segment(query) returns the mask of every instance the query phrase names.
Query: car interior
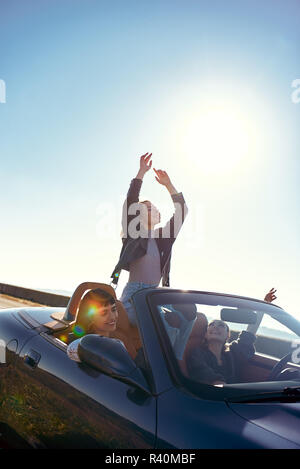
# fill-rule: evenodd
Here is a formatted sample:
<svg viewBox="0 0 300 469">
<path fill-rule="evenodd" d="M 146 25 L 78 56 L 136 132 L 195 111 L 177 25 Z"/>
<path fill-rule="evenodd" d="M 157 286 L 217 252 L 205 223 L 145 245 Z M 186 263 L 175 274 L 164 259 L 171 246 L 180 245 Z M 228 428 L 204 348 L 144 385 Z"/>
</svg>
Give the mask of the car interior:
<svg viewBox="0 0 300 469">
<path fill-rule="evenodd" d="M 204 342 L 208 324 L 207 316 L 203 313 L 198 311 L 195 304 L 167 304 L 160 307 L 160 315 L 163 320 L 164 326 L 170 339 L 180 370 L 184 376 L 189 377 L 187 365 L 191 352 Z M 256 350 L 255 355 L 244 368 L 241 377 L 241 382 L 245 383 L 267 381 L 279 374 L 281 370 L 287 367 L 300 374 L 300 366 L 290 362 L 290 356 L 286 354 L 280 358 Z M 141 341 L 138 328 L 130 323 L 125 309 L 121 301 L 117 300 L 114 290 L 109 285 L 98 283 L 96 287 L 113 293 L 118 312 L 118 318 L 116 331 L 110 333 L 110 337 L 118 339 L 122 341 L 134 361 L 142 348 Z M 82 289 L 82 285 L 79 285 L 71 297 L 69 304 L 64 313 L 56 313 L 52 314 L 53 321 L 44 324 L 52 336 L 66 344 L 76 325 L 80 320 L 79 316 L 70 315 L 68 309 L 73 300 L 73 311 L 77 311 L 83 294 L 78 295 Z M 255 334 L 263 317 L 251 311 L 241 309 L 223 308 L 220 313 L 220 319 L 227 321 L 231 324 L 236 323 L 244 323 L 250 331 Z M 232 332 L 230 340 L 235 339 L 238 334 L 237 330 Z M 277 372 L 271 375 L 272 370 Z M 76 302 L 74 307 L 74 298 Z"/>
<path fill-rule="evenodd" d="M 277 379 L 300 379 L 300 365 L 291 362 L 291 356 L 290 349 L 286 342 L 286 352 L 280 358 L 264 353 L 257 351 L 254 356 L 243 369 L 240 378 L 242 383 L 259 382 L 269 381 Z M 184 351 L 181 358 L 176 352 L 176 343 L 172 338 L 172 329 L 178 327 L 178 319 L 176 319 L 176 312 L 180 317 L 187 307 L 197 309 L 195 305 L 185 305 L 166 305 L 160 306 L 160 311 L 164 324 L 168 324 L 166 329 L 181 372 L 185 377 L 190 378 L 188 371 L 187 362 L 192 351 L 202 345 L 204 342 L 208 324 L 208 320 L 205 314 L 201 312 L 196 312 L 191 331 L 184 345 Z M 223 308 L 221 311 L 220 319 L 231 324 L 235 322 L 239 324 L 244 321 L 248 331 L 256 333 L 262 319 L 262 315 L 256 314 L 252 311 L 239 310 L 227 308 Z M 229 342 L 237 338 L 239 332 L 232 330 Z M 258 342 L 262 343 L 267 339 L 263 337 L 258 337 Z M 242 320 L 239 316 L 241 313 L 245 316 Z M 285 374 L 279 375 L 284 370 Z M 170 310 L 172 310 L 172 315 L 170 315 Z"/>
</svg>

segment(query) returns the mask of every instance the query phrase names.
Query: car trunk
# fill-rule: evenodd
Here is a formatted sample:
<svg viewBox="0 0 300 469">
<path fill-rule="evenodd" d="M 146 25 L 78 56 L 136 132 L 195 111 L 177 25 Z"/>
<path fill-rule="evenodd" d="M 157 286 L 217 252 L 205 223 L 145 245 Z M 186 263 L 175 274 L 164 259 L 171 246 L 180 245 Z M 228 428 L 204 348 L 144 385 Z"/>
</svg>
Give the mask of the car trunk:
<svg viewBox="0 0 300 469">
<path fill-rule="evenodd" d="M 52 307 L 31 307 L 29 308 L 18 308 L 15 313 L 19 320 L 21 320 L 26 326 L 34 329 L 46 324 L 52 321 L 53 322 L 52 314 L 58 312 L 64 312 L 66 308 Z"/>
</svg>

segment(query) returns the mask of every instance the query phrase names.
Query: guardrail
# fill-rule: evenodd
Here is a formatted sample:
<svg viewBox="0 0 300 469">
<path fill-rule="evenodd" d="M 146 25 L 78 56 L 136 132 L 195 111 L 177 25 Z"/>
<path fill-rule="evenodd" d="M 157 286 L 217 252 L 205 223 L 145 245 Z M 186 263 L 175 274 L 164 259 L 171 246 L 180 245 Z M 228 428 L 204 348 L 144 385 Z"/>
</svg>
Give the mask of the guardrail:
<svg viewBox="0 0 300 469">
<path fill-rule="evenodd" d="M 68 304 L 70 297 L 53 293 L 36 290 L 31 289 L 17 286 L 8 284 L 0 283 L 0 294 L 5 294 L 9 296 L 22 299 L 27 300 L 47 306 L 60 307 L 64 307 Z"/>
</svg>

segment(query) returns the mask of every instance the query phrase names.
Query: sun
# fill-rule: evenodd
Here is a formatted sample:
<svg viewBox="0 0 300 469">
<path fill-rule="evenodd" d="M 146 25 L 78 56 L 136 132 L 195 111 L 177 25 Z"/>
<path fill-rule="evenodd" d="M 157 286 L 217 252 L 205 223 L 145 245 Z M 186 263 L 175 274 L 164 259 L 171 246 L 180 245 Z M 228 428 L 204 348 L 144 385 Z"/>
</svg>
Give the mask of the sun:
<svg viewBox="0 0 300 469">
<path fill-rule="evenodd" d="M 255 122 L 251 120 L 249 115 L 230 103 L 217 103 L 203 106 L 195 112 L 190 113 L 186 117 L 180 131 L 179 140 L 181 151 L 187 159 L 192 159 L 201 169 L 205 173 L 227 173 L 240 169 L 242 165 L 247 163 L 255 151 L 258 140 L 259 131 L 256 127 Z"/>
</svg>

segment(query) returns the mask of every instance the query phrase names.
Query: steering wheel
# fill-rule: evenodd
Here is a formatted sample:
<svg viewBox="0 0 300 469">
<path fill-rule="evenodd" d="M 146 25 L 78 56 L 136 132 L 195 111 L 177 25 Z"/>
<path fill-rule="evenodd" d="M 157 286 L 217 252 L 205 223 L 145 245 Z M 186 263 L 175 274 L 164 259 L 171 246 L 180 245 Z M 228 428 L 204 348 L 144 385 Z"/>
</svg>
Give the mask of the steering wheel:
<svg viewBox="0 0 300 469">
<path fill-rule="evenodd" d="M 268 378 L 268 382 L 270 380 L 275 380 L 278 376 L 284 367 L 291 359 L 292 353 L 294 352 L 291 352 L 289 353 L 280 359 L 280 360 L 272 369 Z"/>
</svg>

